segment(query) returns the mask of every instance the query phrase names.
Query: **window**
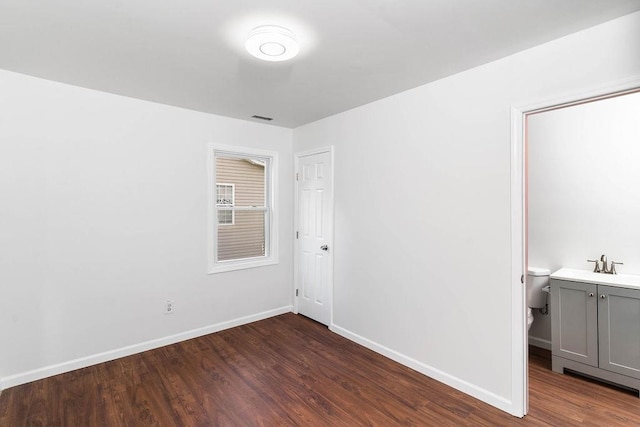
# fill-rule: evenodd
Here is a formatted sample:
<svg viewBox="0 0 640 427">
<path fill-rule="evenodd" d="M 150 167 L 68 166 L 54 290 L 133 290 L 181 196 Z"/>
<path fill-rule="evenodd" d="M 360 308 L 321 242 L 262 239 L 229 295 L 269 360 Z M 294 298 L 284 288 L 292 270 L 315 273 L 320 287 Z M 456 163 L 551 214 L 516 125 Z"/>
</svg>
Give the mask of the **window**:
<svg viewBox="0 0 640 427">
<path fill-rule="evenodd" d="M 218 225 L 234 225 L 234 214 L 233 210 L 224 208 L 230 208 L 234 206 L 235 194 L 235 184 L 216 184 L 216 204 L 218 216 Z"/>
<path fill-rule="evenodd" d="M 210 145 L 209 150 L 209 273 L 213 273 L 269 265 L 277 263 L 277 253 L 276 220 L 274 212 L 274 181 L 277 153 L 245 148 Z"/>
</svg>

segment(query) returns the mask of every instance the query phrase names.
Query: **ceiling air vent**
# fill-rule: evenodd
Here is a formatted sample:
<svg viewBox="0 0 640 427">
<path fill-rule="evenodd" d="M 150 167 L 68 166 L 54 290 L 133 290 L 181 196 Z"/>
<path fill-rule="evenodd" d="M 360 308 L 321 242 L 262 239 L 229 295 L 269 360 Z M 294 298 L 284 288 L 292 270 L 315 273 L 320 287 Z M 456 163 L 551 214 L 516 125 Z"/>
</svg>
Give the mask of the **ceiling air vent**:
<svg viewBox="0 0 640 427">
<path fill-rule="evenodd" d="M 274 119 L 269 117 L 257 115 L 253 115 L 252 118 L 268 121 L 272 121 Z"/>
</svg>

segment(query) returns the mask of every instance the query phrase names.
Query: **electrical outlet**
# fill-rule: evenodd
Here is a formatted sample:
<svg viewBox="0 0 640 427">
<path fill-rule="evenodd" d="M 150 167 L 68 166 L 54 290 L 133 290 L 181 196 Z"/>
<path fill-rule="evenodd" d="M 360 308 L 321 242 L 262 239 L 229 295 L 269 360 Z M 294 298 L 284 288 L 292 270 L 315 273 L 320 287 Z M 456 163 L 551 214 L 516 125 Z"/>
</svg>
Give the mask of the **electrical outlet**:
<svg viewBox="0 0 640 427">
<path fill-rule="evenodd" d="M 165 302 L 164 309 L 164 313 L 167 314 L 173 314 L 174 312 L 174 302 L 169 300 Z"/>
</svg>

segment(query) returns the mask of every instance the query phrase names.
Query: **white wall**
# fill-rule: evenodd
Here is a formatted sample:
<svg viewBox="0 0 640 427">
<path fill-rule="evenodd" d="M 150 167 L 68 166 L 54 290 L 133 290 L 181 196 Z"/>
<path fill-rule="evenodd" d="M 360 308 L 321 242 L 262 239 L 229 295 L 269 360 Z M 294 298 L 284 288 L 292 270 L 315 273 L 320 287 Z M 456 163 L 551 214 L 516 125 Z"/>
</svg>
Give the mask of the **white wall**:
<svg viewBox="0 0 640 427">
<path fill-rule="evenodd" d="M 594 268 L 586 259 L 598 259 L 601 254 L 606 254 L 610 260 L 624 262 L 624 266 L 617 266 L 618 273 L 640 274 L 640 126 L 640 93 L 627 95 L 533 115 L 528 119 L 529 174 L 529 264 L 554 271 L 562 267 L 585 269 Z M 540 339 L 549 343 L 551 336 L 550 319 L 534 310 L 535 320 L 530 331 L 533 343 Z"/>
<path fill-rule="evenodd" d="M 334 329 L 387 354 L 391 354 L 426 373 L 512 413 L 518 412 L 513 403 L 521 390 L 512 389 L 512 345 L 512 290 L 518 285 L 511 282 L 511 200 L 510 196 L 511 106 L 530 105 L 640 75 L 640 14 L 634 14 L 474 69 L 393 96 L 293 130 L 294 152 L 335 144 L 335 250 Z"/>
<path fill-rule="evenodd" d="M 292 175 L 291 130 L 231 119 L 108 94 L 0 71 L 0 310 L 0 378 L 6 387 L 47 375 L 225 327 L 229 325 L 290 310 L 292 299 Z M 280 155 L 279 195 L 280 265 L 207 276 L 207 144 L 211 142 L 276 150 Z M 175 314 L 163 315 L 163 302 L 168 299 L 175 301 Z"/>
</svg>

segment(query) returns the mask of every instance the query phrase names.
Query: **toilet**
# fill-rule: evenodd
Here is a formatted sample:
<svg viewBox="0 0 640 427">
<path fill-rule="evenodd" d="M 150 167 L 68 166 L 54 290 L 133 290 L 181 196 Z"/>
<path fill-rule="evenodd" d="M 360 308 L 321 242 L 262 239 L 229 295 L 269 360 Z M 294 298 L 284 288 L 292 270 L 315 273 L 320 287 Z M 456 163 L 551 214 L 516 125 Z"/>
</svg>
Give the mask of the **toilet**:
<svg viewBox="0 0 640 427">
<path fill-rule="evenodd" d="M 527 302 L 528 307 L 527 320 L 528 329 L 530 329 L 534 319 L 532 309 L 543 308 L 546 306 L 547 300 L 547 293 L 542 289 L 549 284 L 550 269 L 533 267 L 529 266 L 528 269 L 526 282 Z"/>
</svg>

